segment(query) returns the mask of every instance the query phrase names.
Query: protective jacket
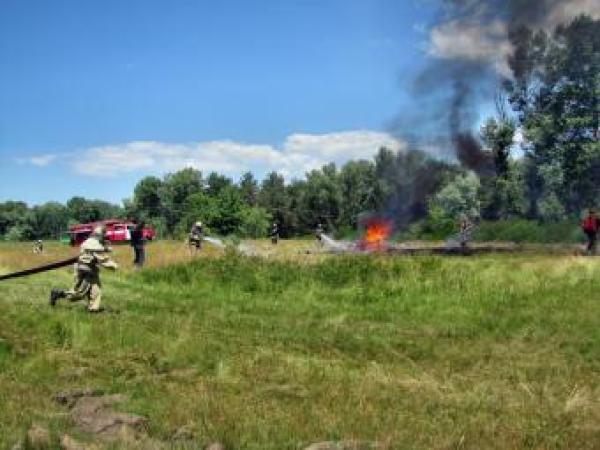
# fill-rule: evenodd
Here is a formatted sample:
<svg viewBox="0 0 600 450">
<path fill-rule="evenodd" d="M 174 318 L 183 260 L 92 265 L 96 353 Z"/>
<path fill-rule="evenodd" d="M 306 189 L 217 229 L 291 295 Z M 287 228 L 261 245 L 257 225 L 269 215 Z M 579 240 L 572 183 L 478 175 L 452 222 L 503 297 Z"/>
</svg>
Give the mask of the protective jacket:
<svg viewBox="0 0 600 450">
<path fill-rule="evenodd" d="M 189 235 L 189 239 L 193 241 L 202 240 L 203 236 L 203 230 L 202 226 L 194 225 L 191 230 Z"/>
<path fill-rule="evenodd" d="M 594 217 L 596 216 L 589 215 L 583 220 L 581 225 L 584 232 L 589 233 L 598 233 L 598 232 L 600 228 L 600 218 Z"/>
<path fill-rule="evenodd" d="M 139 248 L 144 246 L 144 241 L 143 230 L 141 229 L 136 228 L 131 231 L 130 245 L 135 248 Z"/>
<path fill-rule="evenodd" d="M 80 248 L 80 252 L 77 263 L 76 269 L 81 272 L 98 272 L 100 266 L 112 269 L 117 269 L 117 264 L 108 256 L 112 249 L 102 243 L 99 238 L 95 236 L 91 236 L 83 242 Z"/>
</svg>

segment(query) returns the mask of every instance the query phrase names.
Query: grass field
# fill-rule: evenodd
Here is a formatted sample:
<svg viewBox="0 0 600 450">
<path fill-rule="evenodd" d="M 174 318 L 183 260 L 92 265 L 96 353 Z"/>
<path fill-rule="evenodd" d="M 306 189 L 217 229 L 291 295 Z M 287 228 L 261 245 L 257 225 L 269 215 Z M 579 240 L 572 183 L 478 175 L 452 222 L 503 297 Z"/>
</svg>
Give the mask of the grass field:
<svg viewBox="0 0 600 450">
<path fill-rule="evenodd" d="M 0 448 L 10 448 L 35 421 L 49 428 L 55 440 L 65 431 L 83 440 L 91 438 L 75 431 L 67 413 L 51 399 L 59 391 L 88 386 L 130 396 L 121 409 L 149 417 L 149 435 L 166 442 L 183 426 L 197 437 L 198 446 L 218 439 L 229 449 L 301 449 L 315 441 L 350 439 L 376 441 L 388 449 L 600 449 L 600 259 L 556 254 L 491 255 L 472 258 L 304 255 L 312 242 L 284 242 L 274 251 L 265 242 L 252 244 L 270 254 L 268 258 L 247 258 L 212 248 L 192 261 L 181 243 L 157 242 L 148 247 L 149 268 L 137 272 L 130 268 L 130 248 L 118 247 L 114 255 L 124 269 L 114 274 L 103 272 L 104 304 L 114 312 L 88 316 L 82 304 L 60 304 L 53 310 L 46 304 L 50 286 L 69 286 L 72 276 L 66 269 L 0 283 Z M 0 273 L 71 255 L 69 248 L 51 245 L 46 256 L 31 255 L 30 246 L 2 244 L 0 248 Z"/>
</svg>

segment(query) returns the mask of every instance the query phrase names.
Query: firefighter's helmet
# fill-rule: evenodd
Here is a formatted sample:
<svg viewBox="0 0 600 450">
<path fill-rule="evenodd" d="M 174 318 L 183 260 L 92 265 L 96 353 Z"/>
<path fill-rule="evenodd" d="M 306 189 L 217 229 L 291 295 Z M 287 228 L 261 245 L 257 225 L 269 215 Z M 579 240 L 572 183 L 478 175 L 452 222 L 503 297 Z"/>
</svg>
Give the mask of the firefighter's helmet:
<svg viewBox="0 0 600 450">
<path fill-rule="evenodd" d="M 106 226 L 104 225 L 98 225 L 93 229 L 93 233 L 91 233 L 95 236 L 103 238 L 105 236 L 106 232 Z"/>
</svg>

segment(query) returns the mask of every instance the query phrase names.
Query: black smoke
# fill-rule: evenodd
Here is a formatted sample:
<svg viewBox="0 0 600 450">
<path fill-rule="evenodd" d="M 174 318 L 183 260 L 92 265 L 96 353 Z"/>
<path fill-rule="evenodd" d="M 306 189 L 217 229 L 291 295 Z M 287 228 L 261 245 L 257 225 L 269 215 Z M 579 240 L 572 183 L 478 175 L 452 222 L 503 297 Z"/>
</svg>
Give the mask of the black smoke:
<svg viewBox="0 0 600 450">
<path fill-rule="evenodd" d="M 443 43 L 441 54 L 432 51 L 427 65 L 414 79 L 409 89 L 412 97 L 411 114 L 400 114 L 393 124 L 393 131 L 403 139 L 408 139 L 413 145 L 428 149 L 439 156 L 451 156 L 464 167 L 485 176 L 494 170 L 491 157 L 482 147 L 477 128 L 481 105 L 494 99 L 503 82 L 527 70 L 528 60 L 519 52 L 521 41 L 525 42 L 531 30 L 548 30 L 582 12 L 593 12 L 593 0 L 440 0 L 440 10 L 437 21 L 430 26 L 431 37 L 435 31 Z"/>
</svg>

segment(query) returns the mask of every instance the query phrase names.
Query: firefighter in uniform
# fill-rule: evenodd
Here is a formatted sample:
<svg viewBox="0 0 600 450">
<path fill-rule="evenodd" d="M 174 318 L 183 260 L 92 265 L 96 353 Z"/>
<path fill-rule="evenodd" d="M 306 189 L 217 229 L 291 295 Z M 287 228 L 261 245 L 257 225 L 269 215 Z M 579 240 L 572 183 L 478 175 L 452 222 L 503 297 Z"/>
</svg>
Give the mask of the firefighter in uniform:
<svg viewBox="0 0 600 450">
<path fill-rule="evenodd" d="M 274 245 L 278 244 L 279 236 L 278 226 L 276 222 L 274 222 L 272 226 L 270 234 L 271 242 Z"/>
<path fill-rule="evenodd" d="M 195 249 L 195 251 L 199 251 L 202 246 L 203 234 L 204 236 L 203 230 L 203 226 L 201 221 L 197 221 L 193 226 L 189 234 L 188 239 L 188 244 L 190 249 Z"/>
<path fill-rule="evenodd" d="M 460 246 L 464 249 L 467 245 L 470 240 L 471 240 L 471 236 L 474 226 L 473 224 L 466 214 L 462 214 L 460 218 L 459 229 L 459 238 Z"/>
<path fill-rule="evenodd" d="M 316 228 L 315 233 L 315 237 L 318 243 L 319 243 L 322 245 L 323 245 L 322 236 L 324 232 L 324 229 L 322 223 L 319 222 Z"/>
<path fill-rule="evenodd" d="M 39 239 L 34 242 L 33 251 L 33 253 L 38 254 L 43 253 L 43 241 L 40 239 Z"/>
<path fill-rule="evenodd" d="M 80 248 L 80 254 L 75 265 L 75 280 L 73 288 L 67 291 L 55 289 L 52 289 L 50 297 L 50 305 L 54 306 L 59 299 L 65 298 L 71 301 L 75 301 L 87 299 L 88 303 L 87 310 L 92 313 L 101 311 L 101 283 L 99 274 L 100 270 L 100 266 L 114 270 L 118 269 L 118 264 L 111 259 L 109 254 L 112 250 L 106 243 L 105 238 L 106 228 L 103 226 L 99 226 L 94 229 L 92 234 L 83 242 Z"/>
</svg>

